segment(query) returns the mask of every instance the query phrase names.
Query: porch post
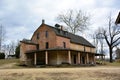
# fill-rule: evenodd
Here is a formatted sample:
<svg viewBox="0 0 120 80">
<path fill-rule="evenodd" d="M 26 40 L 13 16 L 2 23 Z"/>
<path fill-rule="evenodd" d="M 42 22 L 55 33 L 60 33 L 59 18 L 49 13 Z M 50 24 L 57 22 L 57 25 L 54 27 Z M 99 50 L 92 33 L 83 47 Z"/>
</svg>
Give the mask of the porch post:
<svg viewBox="0 0 120 80">
<path fill-rule="evenodd" d="M 38 54 L 34 53 L 34 65 L 38 64 L 37 63 L 37 55 Z"/>
<path fill-rule="evenodd" d="M 87 52 L 87 57 L 86 62 L 88 65 L 89 61 L 89 56 Z"/>
<path fill-rule="evenodd" d="M 45 63 L 47 66 L 48 62 L 48 51 L 45 51 Z"/>
<path fill-rule="evenodd" d="M 96 59 L 95 54 L 93 54 L 94 62 L 95 65 L 96 63 Z"/>
<path fill-rule="evenodd" d="M 71 53 L 72 52 L 68 51 L 68 61 L 70 65 L 71 63 Z"/>
<path fill-rule="evenodd" d="M 80 52 L 78 52 L 78 64 L 80 64 Z"/>
</svg>

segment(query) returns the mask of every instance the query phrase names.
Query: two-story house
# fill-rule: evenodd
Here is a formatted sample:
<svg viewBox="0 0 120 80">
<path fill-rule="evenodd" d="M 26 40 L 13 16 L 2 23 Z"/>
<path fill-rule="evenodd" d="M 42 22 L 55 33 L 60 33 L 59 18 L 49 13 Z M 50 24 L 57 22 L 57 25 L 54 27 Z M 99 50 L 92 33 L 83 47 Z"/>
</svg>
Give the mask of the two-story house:
<svg viewBox="0 0 120 80">
<path fill-rule="evenodd" d="M 116 27 L 120 27 L 120 11 L 119 13 L 115 22 L 115 24 L 118 26 Z M 119 60 L 120 60 L 120 48 L 117 48 L 116 51 L 116 59 Z"/>
<path fill-rule="evenodd" d="M 42 20 L 42 23 L 35 32 L 34 32 L 32 37 L 31 40 L 29 40 L 23 39 L 20 44 L 20 60 L 26 64 L 27 65 L 57 65 L 67 63 L 72 65 L 73 64 L 94 64 L 95 62 L 95 47 L 88 41 L 84 38 L 80 36 L 73 34 L 62 29 L 64 28 L 58 24 L 57 23 L 54 27 L 46 24 L 44 20 Z"/>
</svg>

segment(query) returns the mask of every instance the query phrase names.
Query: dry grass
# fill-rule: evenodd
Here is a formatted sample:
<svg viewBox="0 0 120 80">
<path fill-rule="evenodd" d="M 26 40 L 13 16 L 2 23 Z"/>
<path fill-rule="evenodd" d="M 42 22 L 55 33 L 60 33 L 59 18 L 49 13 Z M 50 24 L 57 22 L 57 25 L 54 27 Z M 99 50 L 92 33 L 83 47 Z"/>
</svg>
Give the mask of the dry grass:
<svg viewBox="0 0 120 80">
<path fill-rule="evenodd" d="M 120 63 L 105 63 L 107 64 L 102 66 L 88 67 L 79 67 L 63 68 L 26 68 L 25 70 L 25 67 L 17 66 L 15 66 L 17 65 L 15 64 L 19 62 L 20 61 L 15 59 L 11 60 L 0 60 L 0 80 L 120 80 Z"/>
<path fill-rule="evenodd" d="M 4 69 L 13 68 L 23 68 L 19 66 L 18 67 L 19 61 L 19 59 L 0 59 L 0 69 Z"/>
<path fill-rule="evenodd" d="M 92 67 L 88 68 L 88 67 L 86 68 L 38 68 L 34 69 L 36 68 L 26 69 L 1 69 L 0 72 L 0 80 L 120 80 L 120 68 L 118 67 Z"/>
</svg>

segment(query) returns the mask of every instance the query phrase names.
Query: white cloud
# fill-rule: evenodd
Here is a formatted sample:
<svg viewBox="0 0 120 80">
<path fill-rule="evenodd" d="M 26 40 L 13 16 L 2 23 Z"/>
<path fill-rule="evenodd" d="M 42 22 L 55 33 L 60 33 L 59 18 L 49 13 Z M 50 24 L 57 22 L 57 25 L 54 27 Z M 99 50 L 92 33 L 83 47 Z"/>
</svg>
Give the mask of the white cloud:
<svg viewBox="0 0 120 80">
<path fill-rule="evenodd" d="M 97 27 L 102 26 L 105 24 L 106 20 L 106 18 L 109 12 L 112 11 L 114 17 L 116 18 L 119 10 L 120 12 L 120 7 L 119 5 L 120 1 L 118 0 L 53 0 L 55 1 L 47 0 L 1 0 L 0 3 L 1 7 L 0 8 L 0 24 L 2 24 L 6 27 L 8 36 L 8 40 L 16 40 L 26 38 L 30 38 L 33 33 L 41 23 L 41 20 L 44 19 L 45 19 L 45 22 L 50 25 L 54 25 L 56 23 L 55 18 L 58 14 L 65 11 L 69 9 L 83 9 L 81 10 L 86 11 L 91 14 L 92 14 L 92 18 L 90 28 L 92 28 L 91 32 L 92 31 L 94 31 Z"/>
</svg>

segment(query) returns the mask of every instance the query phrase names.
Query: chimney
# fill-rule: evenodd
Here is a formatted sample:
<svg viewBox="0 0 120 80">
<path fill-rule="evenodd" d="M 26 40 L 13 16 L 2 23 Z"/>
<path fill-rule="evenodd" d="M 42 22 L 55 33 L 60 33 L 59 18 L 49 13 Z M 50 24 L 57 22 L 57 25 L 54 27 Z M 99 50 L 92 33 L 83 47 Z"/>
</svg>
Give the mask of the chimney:
<svg viewBox="0 0 120 80">
<path fill-rule="evenodd" d="M 45 20 L 43 18 L 42 20 L 42 24 L 45 24 Z"/>
<path fill-rule="evenodd" d="M 58 28 L 61 26 L 59 24 L 55 24 L 55 27 Z"/>
</svg>

